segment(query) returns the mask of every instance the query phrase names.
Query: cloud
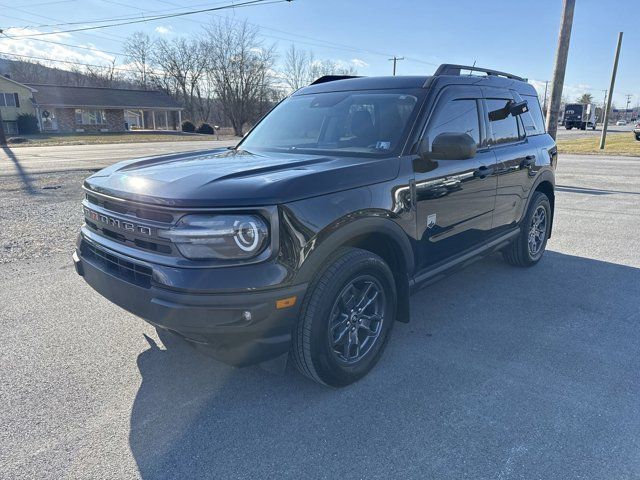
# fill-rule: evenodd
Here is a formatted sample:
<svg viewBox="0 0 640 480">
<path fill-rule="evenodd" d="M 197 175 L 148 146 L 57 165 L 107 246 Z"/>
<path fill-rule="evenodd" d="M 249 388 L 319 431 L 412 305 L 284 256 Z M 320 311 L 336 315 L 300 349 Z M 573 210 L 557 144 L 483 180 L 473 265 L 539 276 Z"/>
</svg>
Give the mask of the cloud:
<svg viewBox="0 0 640 480">
<path fill-rule="evenodd" d="M 562 99 L 570 102 L 574 102 L 585 93 L 590 93 L 593 97 L 595 104 L 602 103 L 604 92 L 595 88 L 588 84 L 581 83 L 579 84 L 564 84 L 562 95 Z M 527 82 L 534 86 L 541 100 L 544 98 L 545 86 L 545 81 L 530 79 Z M 551 88 L 551 82 L 549 82 L 547 92 L 547 100 L 550 100 Z"/>
<path fill-rule="evenodd" d="M 83 43 L 74 39 L 73 35 L 67 33 L 55 34 L 34 38 L 6 38 L 39 33 L 41 31 L 34 29 L 12 28 L 5 31 L 7 37 L 0 37 L 0 51 L 11 54 L 35 57 L 39 59 L 60 60 L 90 64 L 100 64 L 109 63 L 114 59 L 114 55 L 99 51 L 98 47 L 90 43 Z M 58 62 L 51 62 L 50 66 L 57 66 L 61 68 L 68 68 L 69 64 Z M 86 49 L 78 49 L 50 42 L 57 42 L 84 47 Z M 46 60 L 34 60 L 46 64 Z M 10 58 L 17 59 L 21 58 L 8 56 Z M 97 50 L 87 50 L 87 48 Z"/>
<path fill-rule="evenodd" d="M 363 60 L 362 59 L 354 58 L 352 60 L 351 58 L 351 63 L 354 67 L 359 68 L 365 68 L 369 66 L 369 64 Z"/>
<path fill-rule="evenodd" d="M 173 30 L 171 26 L 164 26 L 160 25 L 155 28 L 155 32 L 161 35 L 167 35 L 173 33 Z"/>
</svg>

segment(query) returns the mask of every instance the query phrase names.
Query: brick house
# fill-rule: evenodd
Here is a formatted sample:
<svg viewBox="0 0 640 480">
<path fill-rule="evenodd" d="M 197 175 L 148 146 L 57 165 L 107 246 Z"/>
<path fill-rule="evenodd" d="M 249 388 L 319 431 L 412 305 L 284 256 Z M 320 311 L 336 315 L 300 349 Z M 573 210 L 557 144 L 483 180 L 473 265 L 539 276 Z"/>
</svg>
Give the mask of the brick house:
<svg viewBox="0 0 640 480">
<path fill-rule="evenodd" d="M 38 84 L 24 84 L 33 91 L 35 113 L 39 120 L 42 131 L 55 132 L 121 132 L 131 129 L 180 130 L 182 121 L 181 115 L 182 109 L 169 95 L 160 91 L 52 85 Z"/>
</svg>

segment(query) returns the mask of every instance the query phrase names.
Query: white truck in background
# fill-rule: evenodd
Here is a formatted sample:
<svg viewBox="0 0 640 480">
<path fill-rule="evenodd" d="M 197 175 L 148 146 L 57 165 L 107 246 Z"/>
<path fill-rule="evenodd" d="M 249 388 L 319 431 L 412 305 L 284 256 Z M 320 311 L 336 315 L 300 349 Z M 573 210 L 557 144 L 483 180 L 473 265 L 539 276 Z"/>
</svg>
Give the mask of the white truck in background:
<svg viewBox="0 0 640 480">
<path fill-rule="evenodd" d="M 575 127 L 585 131 L 588 127 L 595 131 L 597 118 L 596 117 L 596 108 L 595 104 L 589 103 L 590 104 L 575 103 L 571 104 L 566 104 L 564 112 L 564 124 L 566 129 L 570 130 Z"/>
</svg>

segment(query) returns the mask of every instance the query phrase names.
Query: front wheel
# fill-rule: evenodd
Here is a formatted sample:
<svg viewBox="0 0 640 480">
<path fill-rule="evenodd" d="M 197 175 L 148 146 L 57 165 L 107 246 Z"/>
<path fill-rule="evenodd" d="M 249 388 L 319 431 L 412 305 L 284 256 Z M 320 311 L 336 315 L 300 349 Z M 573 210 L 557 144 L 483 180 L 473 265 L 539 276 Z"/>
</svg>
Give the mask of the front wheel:
<svg viewBox="0 0 640 480">
<path fill-rule="evenodd" d="M 640 134 L 636 134 L 635 137 L 637 141 L 640 141 Z"/>
<path fill-rule="evenodd" d="M 355 248 L 341 248 L 327 266 L 312 283 L 303 304 L 301 316 L 293 332 L 291 353 L 295 364 L 302 374 L 319 383 L 335 387 L 346 386 L 360 379 L 370 371 L 380 358 L 390 335 L 395 319 L 397 296 L 393 274 L 383 259 L 369 251 Z"/>
<path fill-rule="evenodd" d="M 526 215 L 522 223 L 520 233 L 512 243 L 503 251 L 503 255 L 506 261 L 514 266 L 527 267 L 535 265 L 542 257 L 544 253 L 551 226 L 551 206 L 548 198 L 543 192 L 535 192 Z"/>
</svg>

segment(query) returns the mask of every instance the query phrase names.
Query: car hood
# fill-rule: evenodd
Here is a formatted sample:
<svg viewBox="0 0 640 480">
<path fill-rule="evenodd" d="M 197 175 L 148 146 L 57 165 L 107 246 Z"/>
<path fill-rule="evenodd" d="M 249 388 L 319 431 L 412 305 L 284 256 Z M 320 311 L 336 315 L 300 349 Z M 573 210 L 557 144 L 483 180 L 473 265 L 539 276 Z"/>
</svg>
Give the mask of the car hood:
<svg viewBox="0 0 640 480">
<path fill-rule="evenodd" d="M 254 206 L 279 204 L 382 182 L 395 178 L 398 174 L 399 164 L 398 158 L 362 158 L 313 155 L 294 153 L 251 152 L 224 149 L 194 152 L 132 160 L 117 163 L 98 172 L 86 179 L 84 185 L 87 190 L 137 202 L 174 207 L 221 207 Z"/>
</svg>

